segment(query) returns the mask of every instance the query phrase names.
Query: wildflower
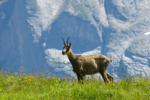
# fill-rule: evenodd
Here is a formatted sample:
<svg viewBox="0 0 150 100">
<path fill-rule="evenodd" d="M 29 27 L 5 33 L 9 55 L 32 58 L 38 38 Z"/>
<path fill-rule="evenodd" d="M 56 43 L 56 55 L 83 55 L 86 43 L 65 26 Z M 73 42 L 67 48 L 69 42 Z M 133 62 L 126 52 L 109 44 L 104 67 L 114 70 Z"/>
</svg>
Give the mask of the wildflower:
<svg viewBox="0 0 150 100">
<path fill-rule="evenodd" d="M 31 75 L 28 77 L 33 78 L 33 76 Z"/>
<path fill-rule="evenodd" d="M 27 77 L 24 77 L 24 79 L 27 79 Z"/>
<path fill-rule="evenodd" d="M 13 78 L 13 76 L 10 77 Z"/>
<path fill-rule="evenodd" d="M 21 81 L 20 77 L 19 80 L 20 81 Z"/>
<path fill-rule="evenodd" d="M 32 80 L 33 79 L 29 79 L 30 83 Z"/>
</svg>

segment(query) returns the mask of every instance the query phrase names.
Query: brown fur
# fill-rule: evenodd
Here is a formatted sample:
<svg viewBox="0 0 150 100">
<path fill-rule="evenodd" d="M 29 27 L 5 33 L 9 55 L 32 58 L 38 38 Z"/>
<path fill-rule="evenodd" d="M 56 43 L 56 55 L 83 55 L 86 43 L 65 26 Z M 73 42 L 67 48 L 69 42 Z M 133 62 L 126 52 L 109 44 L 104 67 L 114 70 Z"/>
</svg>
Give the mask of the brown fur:
<svg viewBox="0 0 150 100">
<path fill-rule="evenodd" d="M 113 81 L 113 76 L 112 76 L 106 71 L 108 66 L 111 60 L 112 63 L 112 59 L 110 59 L 103 55 L 92 55 L 88 56 L 78 55 L 74 55 L 74 54 L 71 49 L 67 52 L 67 55 L 73 67 L 73 71 L 75 72 L 77 76 L 79 81 L 80 81 L 81 79 L 82 81 L 86 74 L 87 75 L 91 75 L 96 73 L 100 73 L 101 74 L 103 78 L 105 83 L 109 83 L 109 81 Z"/>
<path fill-rule="evenodd" d="M 71 44 L 70 42 L 68 46 L 68 41 L 69 37 L 67 40 L 67 45 L 65 42 L 62 36 L 64 46 L 63 49 L 62 54 L 65 55 L 65 53 L 68 57 L 73 67 L 73 71 L 75 72 L 77 76 L 79 81 L 80 81 L 81 79 L 82 81 L 86 74 L 87 75 L 91 75 L 96 73 L 100 73 L 101 74 L 103 78 L 105 83 L 109 83 L 109 81 L 113 81 L 113 76 L 111 76 L 107 71 L 107 67 L 109 66 L 110 60 L 112 63 L 113 59 L 111 59 L 103 55 L 92 55 L 88 56 L 78 55 L 74 55 L 74 54 L 71 49 Z"/>
</svg>

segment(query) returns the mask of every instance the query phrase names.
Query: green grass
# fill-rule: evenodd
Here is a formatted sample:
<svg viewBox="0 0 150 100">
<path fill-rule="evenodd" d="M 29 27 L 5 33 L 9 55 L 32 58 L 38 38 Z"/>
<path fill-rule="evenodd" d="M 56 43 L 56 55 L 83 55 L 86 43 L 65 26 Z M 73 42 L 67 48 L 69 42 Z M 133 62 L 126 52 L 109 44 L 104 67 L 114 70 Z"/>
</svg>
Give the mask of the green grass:
<svg viewBox="0 0 150 100">
<path fill-rule="evenodd" d="M 28 75 L 23 75 L 17 76 L 0 72 L 0 100 L 146 100 L 150 99 L 150 83 L 148 79 L 141 78 L 137 79 L 133 78 L 128 78 L 120 80 L 114 83 L 105 84 L 104 82 L 96 79 L 86 79 L 83 84 L 77 82 L 77 80 L 72 81 L 72 79 L 61 78 L 57 78 L 54 76 L 49 77 L 45 77 L 41 75 L 34 75 L 36 76 Z"/>
</svg>

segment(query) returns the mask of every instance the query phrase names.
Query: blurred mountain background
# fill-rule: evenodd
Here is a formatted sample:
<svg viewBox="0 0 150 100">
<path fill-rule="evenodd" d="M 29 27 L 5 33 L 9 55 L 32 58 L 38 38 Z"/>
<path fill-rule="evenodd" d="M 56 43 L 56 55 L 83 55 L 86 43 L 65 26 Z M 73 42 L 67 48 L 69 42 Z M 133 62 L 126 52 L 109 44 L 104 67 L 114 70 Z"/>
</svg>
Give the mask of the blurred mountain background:
<svg viewBox="0 0 150 100">
<path fill-rule="evenodd" d="M 0 0 L 0 70 L 10 71 L 14 72 L 18 72 L 23 69 L 24 73 L 35 72 L 39 72 L 43 71 L 52 73 L 54 71 L 58 77 L 65 75 L 75 75 L 72 70 L 72 67 L 67 57 L 62 55 L 63 43 L 61 36 L 66 40 L 70 36 L 69 42 L 73 43 L 72 44 L 72 51 L 76 54 L 90 55 L 95 54 L 102 54 L 110 58 L 113 58 L 113 62 L 108 66 L 108 72 L 116 78 L 125 77 L 129 75 L 136 76 L 142 72 L 142 75 L 145 76 L 150 75 L 150 16 L 150 0 L 110 0 L 44 0 Z M 100 76 L 97 73 L 96 77 Z"/>
</svg>

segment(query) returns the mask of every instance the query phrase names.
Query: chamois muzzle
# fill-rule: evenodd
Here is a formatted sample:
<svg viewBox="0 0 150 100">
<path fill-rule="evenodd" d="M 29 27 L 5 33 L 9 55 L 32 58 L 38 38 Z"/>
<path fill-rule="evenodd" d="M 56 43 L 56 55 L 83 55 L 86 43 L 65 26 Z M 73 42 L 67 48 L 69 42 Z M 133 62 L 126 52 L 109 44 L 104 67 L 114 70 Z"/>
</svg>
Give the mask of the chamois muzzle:
<svg viewBox="0 0 150 100">
<path fill-rule="evenodd" d="M 62 54 L 65 55 L 65 53 L 66 52 L 62 51 Z"/>
</svg>

